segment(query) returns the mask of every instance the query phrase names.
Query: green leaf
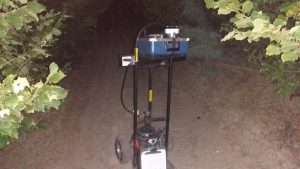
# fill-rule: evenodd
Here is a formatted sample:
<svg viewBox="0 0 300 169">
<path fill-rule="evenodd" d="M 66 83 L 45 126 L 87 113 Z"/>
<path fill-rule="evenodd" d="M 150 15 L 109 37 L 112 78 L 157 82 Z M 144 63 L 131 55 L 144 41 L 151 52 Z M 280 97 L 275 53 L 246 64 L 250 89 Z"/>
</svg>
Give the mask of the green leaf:
<svg viewBox="0 0 300 169">
<path fill-rule="evenodd" d="M 35 112 L 35 108 L 34 105 L 28 104 L 30 105 L 26 105 L 26 109 L 25 107 L 26 110 L 26 113 L 34 113 Z"/>
<path fill-rule="evenodd" d="M 47 76 L 49 77 L 47 79 L 50 84 L 55 84 L 59 82 L 59 81 L 65 77 L 64 73 L 63 72 L 59 70 L 59 71 L 51 76 Z"/>
<path fill-rule="evenodd" d="M 221 15 L 227 15 L 231 13 L 232 11 L 231 10 L 219 8 L 218 10 L 218 14 Z"/>
<path fill-rule="evenodd" d="M 28 3 L 28 0 L 18 0 L 18 2 L 22 3 L 20 4 L 24 4 Z"/>
<path fill-rule="evenodd" d="M 2 38 L 6 35 L 8 31 L 10 26 L 9 25 L 9 24 L 5 18 L 1 16 L 0 17 L 0 38 Z"/>
<path fill-rule="evenodd" d="M 38 111 L 42 111 L 43 113 L 46 109 L 47 104 L 48 105 L 50 101 L 48 96 L 46 92 L 42 92 L 44 93 L 39 93 L 39 94 L 34 101 L 33 106 L 33 110 Z"/>
<path fill-rule="evenodd" d="M 35 54 L 39 54 L 46 55 L 46 50 L 41 48 L 36 47 L 31 50 L 37 53 Z"/>
<path fill-rule="evenodd" d="M 68 93 L 68 91 L 61 87 L 52 85 L 47 85 L 49 86 L 45 86 L 45 88 L 48 92 L 49 90 L 49 95 L 47 96 L 49 96 L 51 100 L 60 100 L 65 99 Z"/>
<path fill-rule="evenodd" d="M 279 26 L 283 26 L 286 25 L 288 19 L 283 15 L 279 15 L 275 20 L 273 23 L 275 27 Z"/>
<path fill-rule="evenodd" d="M 17 95 L 13 94 L 13 95 L 6 97 L 5 98 L 4 102 L 5 106 L 10 107 L 8 108 L 14 109 L 18 106 L 19 102 Z"/>
<path fill-rule="evenodd" d="M 234 24 L 238 29 L 243 28 L 247 28 L 252 26 L 252 21 L 248 16 L 247 18 L 243 18 L 238 20 L 235 22 L 234 23 Z"/>
<path fill-rule="evenodd" d="M 46 10 L 46 7 L 43 5 L 39 3 L 35 0 L 34 1 L 30 1 L 27 5 L 27 9 L 28 9 L 33 13 L 38 14 L 36 13 L 40 13 Z"/>
<path fill-rule="evenodd" d="M 26 115 L 22 121 L 21 126 L 22 133 L 23 132 L 28 132 L 32 130 L 36 125 L 36 124 L 33 118 L 29 117 L 26 117 Z"/>
<path fill-rule="evenodd" d="M 21 123 L 19 123 L 17 118 L 12 116 L 8 116 L 10 117 L 5 118 L 4 122 L 2 119 L 0 122 L 0 135 L 4 135 L 15 138 L 18 138 L 18 133 L 17 128 L 19 128 L 20 124 Z"/>
<path fill-rule="evenodd" d="M 207 8 L 209 9 L 214 7 L 215 3 L 214 0 L 204 0 Z"/>
<path fill-rule="evenodd" d="M 299 58 L 297 54 L 293 52 L 285 52 L 287 53 L 283 53 L 281 56 L 281 58 L 282 62 L 295 61 Z"/>
<path fill-rule="evenodd" d="M 61 105 L 61 101 L 57 100 L 50 100 L 52 101 L 48 103 L 50 104 L 46 105 L 47 110 L 48 109 L 49 109 L 53 108 L 57 110 L 59 110 L 59 106 Z"/>
<path fill-rule="evenodd" d="M 54 27 L 52 31 L 53 35 L 57 36 L 61 35 L 61 31 L 59 29 L 55 28 Z"/>
<path fill-rule="evenodd" d="M 58 109 L 62 99 L 63 100 L 67 96 L 68 92 L 64 89 L 58 86 L 50 85 L 45 85 L 40 89 L 36 99 L 35 100 L 33 105 L 33 109 L 36 111 L 43 111 L 43 112 L 47 109 L 54 108 Z"/>
<path fill-rule="evenodd" d="M 296 88 L 297 87 L 291 84 L 288 84 L 284 86 L 277 91 L 277 93 L 281 94 L 287 97 L 292 95 L 294 92 Z"/>
<path fill-rule="evenodd" d="M 20 30 L 23 26 L 22 18 L 15 15 L 13 15 L 8 17 L 7 16 L 7 21 L 11 24 L 18 30 Z"/>
<path fill-rule="evenodd" d="M 291 27 L 290 33 L 293 34 L 297 41 L 298 40 L 300 39 L 300 26 L 296 26 L 292 28 Z"/>
<path fill-rule="evenodd" d="M 39 21 L 39 17 L 38 17 L 37 13 L 35 13 L 29 10 L 27 10 L 27 15 L 30 16 L 35 19 L 36 23 L 37 22 Z M 29 23 L 28 21 L 27 23 Z M 31 20 L 30 19 L 30 21 L 31 21 Z"/>
<path fill-rule="evenodd" d="M 252 2 L 251 1 L 247 1 L 243 3 L 242 7 L 242 11 L 247 14 L 248 14 L 252 11 L 253 7 L 254 7 Z"/>
<path fill-rule="evenodd" d="M 0 5 L 8 6 L 10 4 L 10 0 L 0 0 Z"/>
<path fill-rule="evenodd" d="M 58 72 L 59 69 L 57 64 L 53 62 L 52 62 L 49 67 L 50 71 L 49 76 L 51 76 Z"/>
<path fill-rule="evenodd" d="M 286 12 L 293 7 L 293 4 L 291 3 L 286 2 L 288 3 L 283 3 L 282 6 L 281 4 L 279 8 L 281 12 Z"/>
<path fill-rule="evenodd" d="M 262 19 L 255 19 L 253 22 L 254 27 L 252 31 L 253 33 L 257 33 L 261 32 L 266 28 L 265 24 L 266 22 Z"/>
<path fill-rule="evenodd" d="M 239 2 L 236 2 L 237 4 L 235 4 L 235 1 L 236 0 L 219 0 L 218 3 L 218 8 L 219 6 L 218 13 L 220 15 L 227 15 L 236 10 L 238 5 L 237 5 Z"/>
<path fill-rule="evenodd" d="M 54 38 L 61 34 L 61 20 L 63 17 L 61 13 L 53 11 L 46 11 L 46 7 L 40 3 L 44 0 L 0 0 L 0 67 L 1 71 L 0 94 L 0 148 L 6 146 L 12 138 L 17 138 L 20 132 L 31 129 L 35 124 L 33 120 L 26 117 L 34 117 L 27 114 L 24 119 L 24 113 L 33 113 L 39 111 L 44 111 L 51 108 L 58 109 L 68 92 L 59 86 L 53 85 L 60 81 L 65 76 L 55 63 L 49 64 L 49 74 L 48 83 L 41 81 L 32 86 L 28 82 L 37 82 L 41 79 L 45 79 L 47 71 L 45 56 L 49 56 L 49 48 L 53 46 Z M 39 70 L 34 72 L 34 69 Z"/>
<path fill-rule="evenodd" d="M 7 62 L 7 60 L 1 56 L 0 57 L 0 69 L 4 68 L 3 67 Z"/>
<path fill-rule="evenodd" d="M 281 52 L 279 47 L 272 44 L 270 44 L 266 49 L 266 55 L 269 56 L 275 55 L 279 55 Z"/>
<path fill-rule="evenodd" d="M 295 2 L 290 2 L 284 3 L 279 7 L 280 11 L 285 13 L 287 17 L 291 17 L 298 14 L 300 11 L 299 6 L 299 2 L 297 1 Z"/>
<path fill-rule="evenodd" d="M 223 39 L 220 40 L 222 41 L 226 41 L 230 39 L 232 39 L 236 32 L 234 31 L 229 32 Z"/>
<path fill-rule="evenodd" d="M 0 135 L 0 150 L 6 146 L 9 142 L 9 140 L 7 136 Z"/>
<path fill-rule="evenodd" d="M 266 15 L 260 11 L 252 11 L 251 15 L 252 19 L 258 19 L 265 20 L 269 20 L 269 16 Z"/>
<path fill-rule="evenodd" d="M 239 33 L 235 34 L 234 38 L 237 40 L 241 41 L 242 40 L 246 39 L 246 35 L 245 37 L 242 33 Z"/>
</svg>

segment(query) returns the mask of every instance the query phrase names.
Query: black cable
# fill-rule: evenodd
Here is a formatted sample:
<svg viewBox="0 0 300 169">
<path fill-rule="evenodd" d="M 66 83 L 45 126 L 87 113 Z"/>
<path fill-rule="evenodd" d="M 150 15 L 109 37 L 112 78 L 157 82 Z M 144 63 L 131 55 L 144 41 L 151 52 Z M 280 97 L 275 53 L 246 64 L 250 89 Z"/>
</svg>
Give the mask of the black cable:
<svg viewBox="0 0 300 169">
<path fill-rule="evenodd" d="M 126 79 L 127 77 L 128 67 L 126 67 L 122 83 L 121 92 L 121 102 L 123 107 L 128 113 L 133 114 L 134 114 L 133 109 L 131 112 L 125 104 L 124 102 L 123 95 L 124 88 Z M 150 23 L 144 26 L 143 27 L 138 33 L 137 36 L 135 43 L 135 48 L 137 48 L 138 39 L 139 39 L 143 31 L 147 28 L 151 26 L 157 25 L 162 26 L 166 26 L 164 25 L 163 24 L 154 22 L 155 23 Z"/>
<path fill-rule="evenodd" d="M 131 114 L 133 114 L 133 111 L 130 111 L 125 104 L 123 98 L 123 94 L 125 83 L 127 77 L 128 67 L 126 67 L 123 79 L 122 83 L 121 92 L 121 97 L 120 95 L 121 99 L 121 102 L 124 109 Z"/>
<path fill-rule="evenodd" d="M 149 27 L 156 25 L 160 26 L 165 27 L 165 25 L 161 23 L 157 22 L 155 22 L 147 24 L 141 28 L 137 35 L 136 41 L 135 44 L 135 48 L 137 48 L 138 39 L 139 39 L 142 33 L 143 31 L 144 33 L 144 29 L 145 30 Z"/>
</svg>

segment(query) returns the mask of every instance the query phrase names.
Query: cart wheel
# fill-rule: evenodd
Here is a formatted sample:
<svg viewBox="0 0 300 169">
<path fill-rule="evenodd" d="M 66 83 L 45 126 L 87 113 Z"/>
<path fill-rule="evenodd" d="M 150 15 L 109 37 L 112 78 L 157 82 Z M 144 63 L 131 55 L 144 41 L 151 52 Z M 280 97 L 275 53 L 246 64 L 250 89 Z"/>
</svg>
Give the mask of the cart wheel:
<svg viewBox="0 0 300 169">
<path fill-rule="evenodd" d="M 123 164 L 129 162 L 131 158 L 132 150 L 128 140 L 126 140 L 122 137 L 121 136 L 117 136 L 115 140 L 114 147 L 115 145 L 115 151 L 117 158 L 119 161 L 119 162 Z"/>
</svg>

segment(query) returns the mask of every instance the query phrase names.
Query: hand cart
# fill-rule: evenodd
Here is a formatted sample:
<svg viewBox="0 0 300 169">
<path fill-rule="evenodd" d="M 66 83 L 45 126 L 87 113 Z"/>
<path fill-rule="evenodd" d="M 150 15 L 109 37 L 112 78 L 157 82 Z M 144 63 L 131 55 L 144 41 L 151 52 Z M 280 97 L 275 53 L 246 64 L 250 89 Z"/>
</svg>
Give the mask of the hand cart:
<svg viewBox="0 0 300 169">
<path fill-rule="evenodd" d="M 144 26 L 138 33 L 135 44 L 134 55 L 122 56 L 120 58 L 120 62 L 121 66 L 125 66 L 126 68 L 124 79 L 122 85 L 121 99 L 124 107 L 127 111 L 133 113 L 133 133 L 130 139 L 125 141 L 118 137 L 115 140 L 115 150 L 117 158 L 121 163 L 126 162 L 125 156 L 131 155 L 132 164 L 134 169 L 166 169 L 172 168 L 171 164 L 167 162 L 167 155 L 169 147 L 169 132 L 171 100 L 172 77 L 173 63 L 175 61 L 181 61 L 186 59 L 188 47 L 189 38 L 180 38 L 179 35 L 180 31 L 178 27 L 171 27 L 156 23 L 151 23 Z M 166 111 L 166 117 L 158 118 L 152 118 L 152 84 L 153 74 L 152 69 L 158 66 L 168 66 L 167 104 Z M 140 113 L 138 107 L 138 73 L 140 68 L 144 68 L 148 69 L 148 109 L 145 113 Z M 128 66 L 133 67 L 134 80 L 133 103 L 133 111 L 130 111 L 124 104 L 122 97 L 125 82 Z M 147 34 L 147 30 L 154 27 L 158 27 L 163 28 L 164 33 Z M 165 127 L 161 129 L 154 128 L 152 124 L 154 122 L 165 122 Z"/>
</svg>

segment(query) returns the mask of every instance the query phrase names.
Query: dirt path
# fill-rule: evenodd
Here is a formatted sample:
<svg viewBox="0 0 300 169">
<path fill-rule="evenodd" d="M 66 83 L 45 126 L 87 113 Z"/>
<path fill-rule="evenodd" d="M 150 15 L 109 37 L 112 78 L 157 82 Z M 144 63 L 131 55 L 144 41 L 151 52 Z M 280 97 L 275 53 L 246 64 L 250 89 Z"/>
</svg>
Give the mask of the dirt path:
<svg viewBox="0 0 300 169">
<path fill-rule="evenodd" d="M 283 114 L 297 114 L 296 100 L 291 102 L 286 99 L 273 95 L 271 86 L 258 74 L 218 62 L 211 63 L 212 69 L 204 69 L 208 64 L 193 60 L 193 62 L 175 64 L 172 108 L 171 131 L 171 136 L 175 143 L 175 147 L 169 154 L 169 158 L 177 169 L 295 169 L 300 168 L 299 161 L 299 154 L 291 152 L 289 148 L 299 149 L 299 142 L 295 140 L 287 142 L 285 138 L 299 130 L 288 129 L 286 124 L 292 119 L 284 118 Z M 63 84 L 70 90 L 69 100 L 62 110 L 63 111 L 50 113 L 48 117 L 49 127 L 44 130 L 39 130 L 21 137 L 18 141 L 10 145 L 4 150 L 0 152 L 0 169 L 130 169 L 130 164 L 124 165 L 119 164 L 115 157 L 113 145 L 115 136 L 120 132 L 131 130 L 131 116 L 124 111 L 119 100 L 120 88 L 123 72 L 118 66 L 117 55 L 131 52 L 134 35 L 134 30 L 124 34 L 113 33 L 104 37 L 95 48 L 88 51 L 86 55 L 93 56 L 91 61 L 84 63 L 70 74 Z M 166 68 L 159 68 L 155 70 L 154 91 L 154 112 L 165 112 L 166 82 Z M 131 102 L 132 91 L 131 80 L 128 81 L 125 93 L 127 103 Z M 146 72 L 140 72 L 141 91 L 145 91 L 146 83 L 144 83 Z M 146 97 L 141 97 L 140 104 L 144 101 Z"/>
<path fill-rule="evenodd" d="M 279 114 L 285 111 L 285 99 L 272 96 L 272 90 L 262 77 L 255 74 L 235 69 L 220 63 L 215 63 L 214 75 L 209 74 L 203 69 L 204 63 L 195 62 L 191 63 L 179 63 L 175 65 L 171 131 L 171 135 L 175 143 L 175 147 L 169 154 L 170 159 L 178 169 L 297 169 L 295 158 L 291 153 L 282 147 L 282 141 L 283 121 Z M 1 168 L 14 169 L 94 169 L 98 168 L 109 169 L 129 169 L 130 165 L 119 165 L 115 158 L 113 147 L 113 141 L 118 132 L 125 130 L 130 130 L 131 122 L 130 115 L 126 114 L 119 103 L 119 89 L 123 71 L 117 67 L 117 62 L 115 56 L 119 53 L 126 52 L 126 44 L 121 42 L 125 40 L 121 38 L 117 42 L 113 41 L 100 46 L 97 52 L 93 51 L 102 58 L 82 65 L 69 76 L 65 83 L 70 89 L 70 95 L 69 100 L 63 111 L 51 114 L 49 118 L 50 124 L 48 130 L 41 130 L 20 138 L 19 141 L 9 146 L 0 153 L 0 160 Z M 158 100 L 155 104 L 154 110 L 158 112 L 164 112 L 164 106 L 166 79 L 166 71 L 163 67 L 154 72 L 156 76 L 154 98 Z M 125 95 L 131 96 L 130 80 Z M 146 86 L 142 84 L 141 90 Z M 141 77 L 146 73 L 141 72 Z M 132 100 L 128 97 L 127 102 Z"/>
</svg>

